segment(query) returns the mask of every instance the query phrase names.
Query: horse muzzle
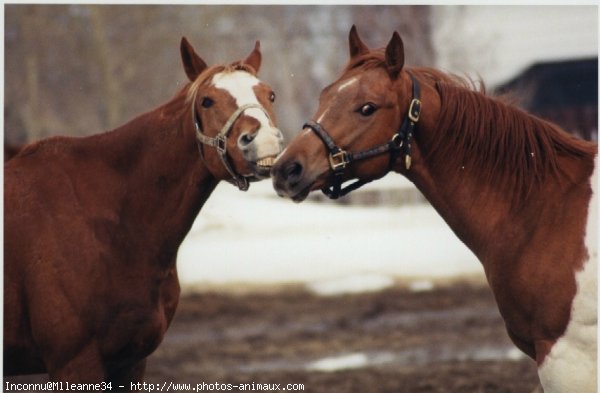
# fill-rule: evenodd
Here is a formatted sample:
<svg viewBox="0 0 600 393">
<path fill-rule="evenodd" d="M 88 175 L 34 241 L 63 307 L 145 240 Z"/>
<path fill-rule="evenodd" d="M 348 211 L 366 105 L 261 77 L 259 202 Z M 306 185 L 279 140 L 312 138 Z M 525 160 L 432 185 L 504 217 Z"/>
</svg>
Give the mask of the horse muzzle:
<svg viewBox="0 0 600 393">
<path fill-rule="evenodd" d="M 275 190 L 280 197 L 286 197 L 291 199 L 296 202 L 300 202 L 306 199 L 309 193 L 313 190 L 318 188 L 316 181 L 318 176 L 311 176 L 301 161 L 291 157 L 288 159 L 278 159 L 272 167 L 271 174 Z"/>
<path fill-rule="evenodd" d="M 243 133 L 238 140 L 238 147 L 242 153 L 246 161 L 250 164 L 255 176 L 258 180 L 270 177 L 272 168 L 275 163 L 277 157 L 281 152 L 283 148 L 283 137 L 281 131 L 275 127 L 266 128 L 262 127 L 256 133 L 250 134 Z"/>
</svg>

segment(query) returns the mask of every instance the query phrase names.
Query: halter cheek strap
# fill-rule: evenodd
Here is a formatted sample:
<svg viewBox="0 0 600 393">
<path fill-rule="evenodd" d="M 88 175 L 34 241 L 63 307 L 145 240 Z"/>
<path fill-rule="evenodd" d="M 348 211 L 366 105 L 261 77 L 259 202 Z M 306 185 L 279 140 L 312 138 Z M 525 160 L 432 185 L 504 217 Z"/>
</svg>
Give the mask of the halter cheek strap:
<svg viewBox="0 0 600 393">
<path fill-rule="evenodd" d="M 204 159 L 201 144 L 204 144 L 215 148 L 225 168 L 232 178 L 231 182 L 237 186 L 241 191 L 247 191 L 249 187 L 249 177 L 236 173 L 227 156 L 227 137 L 235 121 L 242 115 L 245 110 L 252 108 L 261 109 L 270 121 L 270 116 L 261 104 L 251 103 L 238 107 L 234 113 L 229 118 L 215 137 L 211 137 L 204 134 L 201 129 L 194 104 L 192 112 L 196 133 L 196 138 L 199 144 L 199 150 L 201 158 Z"/>
<path fill-rule="evenodd" d="M 408 111 L 407 115 L 399 129 L 387 143 L 381 144 L 367 150 L 356 152 L 348 152 L 337 146 L 331 137 L 323 128 L 319 123 L 312 121 L 307 122 L 304 127 L 312 130 L 324 143 L 329 153 L 328 158 L 330 166 L 333 172 L 334 179 L 331 186 L 323 188 L 321 191 L 331 199 L 336 199 L 370 182 L 372 180 L 358 180 L 342 188 L 344 173 L 345 168 L 352 162 L 362 160 L 386 153 L 390 151 L 390 158 L 388 171 L 392 169 L 399 155 L 403 152 L 405 159 L 405 166 L 408 171 L 411 166 L 411 148 L 412 140 L 421 114 L 420 86 L 417 80 L 413 75 L 409 73 L 413 84 L 412 92 L 413 96 Z"/>
</svg>

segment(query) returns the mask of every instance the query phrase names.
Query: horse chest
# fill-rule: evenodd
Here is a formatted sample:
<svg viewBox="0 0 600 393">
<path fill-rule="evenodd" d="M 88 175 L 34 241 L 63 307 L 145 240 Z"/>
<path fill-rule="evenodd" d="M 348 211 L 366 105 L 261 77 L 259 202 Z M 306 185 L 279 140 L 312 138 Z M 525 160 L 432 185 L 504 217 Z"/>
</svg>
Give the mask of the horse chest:
<svg viewBox="0 0 600 393">
<path fill-rule="evenodd" d="M 573 391 L 584 393 L 596 392 L 597 386 L 597 265 L 598 238 L 597 162 L 596 158 L 596 169 L 591 177 L 592 197 L 589 205 L 586 229 L 585 241 L 588 257 L 583 266 L 576 274 L 577 291 L 572 303 L 570 319 L 564 335 L 555 342 L 539 368 L 540 379 L 546 393 Z"/>
<path fill-rule="evenodd" d="M 108 341 L 107 345 L 109 348 L 107 355 L 108 359 L 114 355 L 118 355 L 120 359 L 126 358 L 135 359 L 141 359 L 147 356 L 155 350 L 162 340 L 167 329 L 168 324 L 164 315 L 154 312 L 148 312 L 142 310 L 138 313 L 131 313 L 125 316 L 118 317 L 115 327 L 120 330 L 113 335 L 108 337 Z"/>
<path fill-rule="evenodd" d="M 114 309 L 112 314 L 108 315 L 106 323 L 111 326 L 104 338 L 104 352 L 107 358 L 118 355 L 119 359 L 127 358 L 132 359 L 141 359 L 147 356 L 155 350 L 161 342 L 172 318 L 172 314 L 166 311 L 163 300 L 156 303 L 145 302 L 134 304 L 121 304 L 118 309 Z"/>
<path fill-rule="evenodd" d="M 575 391 L 583 393 L 596 392 L 596 381 L 597 363 L 596 359 L 597 345 L 597 265 L 596 259 L 587 261 L 583 269 L 576 274 L 578 291 L 573 300 L 570 319 L 565 333 L 555 342 L 539 367 L 539 373 L 545 392 L 550 393 L 556 392 Z"/>
</svg>

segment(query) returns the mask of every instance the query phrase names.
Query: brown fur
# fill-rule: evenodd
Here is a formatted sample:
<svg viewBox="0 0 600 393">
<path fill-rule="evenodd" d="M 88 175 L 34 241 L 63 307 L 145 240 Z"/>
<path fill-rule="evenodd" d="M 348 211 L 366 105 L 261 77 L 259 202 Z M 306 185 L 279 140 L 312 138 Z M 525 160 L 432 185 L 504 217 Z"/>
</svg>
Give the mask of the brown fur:
<svg viewBox="0 0 600 393">
<path fill-rule="evenodd" d="M 210 88 L 204 73 L 206 65 L 183 39 L 182 52 L 186 73 L 200 81 L 187 84 L 172 100 L 110 132 L 83 138 L 54 137 L 31 144 L 5 164 L 4 181 L 5 230 L 4 269 L 4 375 L 48 372 L 51 380 L 78 383 L 113 382 L 113 388 L 142 380 L 146 358 L 160 343 L 174 315 L 179 297 L 179 286 L 176 264 L 177 251 L 199 211 L 220 180 L 229 178 L 213 149 L 206 149 L 205 160 L 200 159 L 192 116 L 192 102 L 188 94 L 193 85 L 195 97 Z M 207 135 L 214 136 L 237 107 L 228 95 L 212 89 L 210 94 L 216 95 L 214 108 L 202 114 Z M 253 172 L 253 166 L 241 154 L 236 143 L 246 119 L 242 116 L 233 125 L 228 143 L 228 152 L 238 173 Z M 265 85 L 257 96 L 267 110 L 272 111 Z M 208 75 L 213 75 L 215 70 L 240 69 L 239 62 L 227 67 L 212 67 Z M 257 69 L 248 66 L 243 68 L 254 75 Z M 256 48 L 249 59 L 260 56 Z"/>
<path fill-rule="evenodd" d="M 404 175 L 415 184 L 456 234 L 480 260 L 505 321 L 509 336 L 517 346 L 541 365 L 554 344 L 565 332 L 571 317 L 571 305 L 577 290 L 575 275 L 586 261 L 596 264 L 595 255 L 590 255 L 584 243 L 588 209 L 593 191 L 590 184 L 598 144 L 578 140 L 555 125 L 525 113 L 500 99 L 487 96 L 483 85 L 429 68 L 415 68 L 395 73 L 403 60 L 402 45 L 394 34 L 387 48 L 371 51 L 361 42 L 353 28 L 350 34 L 350 60 L 339 79 L 323 90 L 319 107 L 315 116 L 337 145 L 350 152 L 372 147 L 390 140 L 406 116 L 412 95 L 412 81 L 407 72 L 415 75 L 421 87 L 422 110 L 412 147 L 412 166 L 407 170 L 402 157 L 394 163 L 393 170 Z M 273 168 L 274 186 L 279 194 L 301 202 L 310 192 L 330 185 L 332 174 L 322 142 L 317 136 L 304 132 L 291 141 Z M 377 179 L 388 171 L 389 156 L 380 156 L 351 164 L 343 173 L 365 181 Z M 363 116 L 355 109 L 371 101 L 379 108 L 371 115 Z M 356 82 L 338 89 L 351 78 L 356 78 Z"/>
<path fill-rule="evenodd" d="M 456 171 L 463 166 L 468 167 L 472 175 L 485 182 L 496 183 L 505 190 L 513 193 L 516 199 L 523 200 L 532 187 L 537 187 L 549 176 L 559 174 L 558 156 L 567 155 L 589 160 L 596 156 L 596 146 L 578 139 L 562 130 L 555 125 L 524 112 L 500 100 L 487 96 L 483 87 L 478 91 L 471 88 L 472 82 L 431 70 L 410 70 L 417 75 L 423 75 L 434 81 L 441 100 L 441 109 L 436 132 L 430 143 L 423 146 L 426 158 L 433 168 L 443 176 L 447 171 Z"/>
<path fill-rule="evenodd" d="M 579 139 L 561 129 L 556 125 L 529 114 L 509 104 L 500 97 L 488 97 L 483 81 L 478 84 L 472 80 L 430 68 L 422 67 L 407 70 L 435 87 L 441 99 L 441 108 L 434 137 L 423 146 L 423 151 L 430 165 L 444 177 L 448 171 L 457 171 L 466 165 L 474 176 L 485 182 L 495 183 L 514 194 L 516 199 L 522 200 L 533 186 L 539 186 L 547 176 L 557 175 L 560 170 L 557 161 L 559 155 L 568 155 L 590 160 L 597 154 L 597 145 Z M 385 53 L 382 49 L 362 53 L 349 61 L 343 73 L 344 78 L 376 68 L 385 68 Z"/>
<path fill-rule="evenodd" d="M 4 147 L 4 162 L 8 161 L 18 154 L 24 146 L 20 145 L 8 144 L 5 142 Z"/>
</svg>

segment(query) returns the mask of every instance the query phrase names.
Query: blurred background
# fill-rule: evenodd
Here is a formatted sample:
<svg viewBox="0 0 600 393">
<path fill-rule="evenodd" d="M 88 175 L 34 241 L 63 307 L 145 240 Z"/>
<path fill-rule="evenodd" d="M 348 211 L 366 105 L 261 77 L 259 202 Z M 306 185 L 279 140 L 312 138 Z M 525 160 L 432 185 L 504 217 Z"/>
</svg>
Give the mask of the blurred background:
<svg viewBox="0 0 600 393">
<path fill-rule="evenodd" d="M 21 143 L 52 135 L 87 135 L 114 128 L 139 113 L 153 108 L 169 99 L 186 80 L 179 56 L 179 39 L 185 35 L 209 64 L 227 62 L 241 58 L 251 51 L 255 40 L 261 40 L 264 57 L 261 77 L 273 85 L 278 95 L 277 108 L 282 129 L 291 137 L 314 111 L 319 91 L 334 79 L 348 59 L 347 36 L 351 25 L 356 24 L 364 41 L 372 47 L 384 47 L 394 30 L 401 32 L 406 48 L 406 60 L 409 65 L 428 65 L 481 78 L 491 87 L 496 87 L 517 77 L 534 65 L 597 58 L 597 8 L 593 6 L 384 6 L 186 5 L 172 6 L 150 5 L 7 5 L 5 11 L 5 139 L 8 143 Z M 589 80 L 589 90 L 595 90 L 596 84 Z"/>
<path fill-rule="evenodd" d="M 483 80 L 490 91 L 509 92 L 523 108 L 562 125 L 566 130 L 586 139 L 597 139 L 598 105 L 598 7 L 592 6 L 395 6 L 177 5 L 5 5 L 5 67 L 4 138 L 6 146 L 17 145 L 53 135 L 85 136 L 111 129 L 169 100 L 187 81 L 180 61 L 179 42 L 185 35 L 208 64 L 222 63 L 244 58 L 252 50 L 255 40 L 262 41 L 263 63 L 259 76 L 274 87 L 279 124 L 289 141 L 316 109 L 320 90 L 335 79 L 348 59 L 347 35 L 352 24 L 356 24 L 363 40 L 371 47 L 385 47 L 395 29 L 405 42 L 406 62 L 409 66 L 425 65 Z M 184 284 L 245 282 L 249 283 L 300 282 L 368 272 L 389 276 L 450 275 L 482 273 L 480 266 L 432 210 L 417 190 L 400 176 L 391 175 L 341 200 L 337 205 L 353 205 L 353 210 L 334 210 L 311 202 L 299 207 L 276 198 L 268 181 L 254 185 L 248 194 L 240 193 L 223 183 L 207 203 L 181 250 L 179 266 Z M 369 228 L 369 247 L 353 247 L 364 233 L 337 229 L 341 223 L 351 228 Z M 394 251 L 400 238 L 412 245 L 400 263 Z M 228 247 L 222 242 L 234 236 L 243 247 Z M 439 247 L 413 247 L 438 238 Z M 320 193 L 313 193 L 311 201 L 325 202 Z M 212 256 L 199 260 L 198 255 Z"/>
<path fill-rule="evenodd" d="M 246 194 L 227 184 L 219 185 L 201 212 L 179 252 L 178 267 L 185 295 L 172 328 L 149 364 L 149 379 L 197 382 L 199 378 L 224 378 L 231 382 L 261 379 L 271 383 L 306 383 L 313 392 L 443 392 L 529 392 L 537 383 L 534 364 L 517 352 L 507 338 L 480 265 L 411 184 L 393 173 L 335 203 L 326 201 L 317 193 L 300 205 L 276 197 L 269 181 L 253 184 Z M 208 64 L 231 62 L 249 55 L 256 39 L 261 41 L 263 63 L 259 76 L 274 87 L 279 125 L 289 141 L 316 109 L 320 90 L 334 80 L 348 59 L 347 36 L 353 23 L 369 47 L 384 47 L 395 29 L 402 35 L 408 66 L 425 65 L 483 80 L 490 91 L 509 92 L 525 110 L 554 121 L 581 138 L 597 140 L 598 104 L 598 6 L 508 6 L 176 5 L 5 5 L 4 132 L 5 148 L 54 135 L 86 136 L 111 129 L 169 100 L 187 81 L 179 55 L 179 40 L 185 35 Z"/>
</svg>

